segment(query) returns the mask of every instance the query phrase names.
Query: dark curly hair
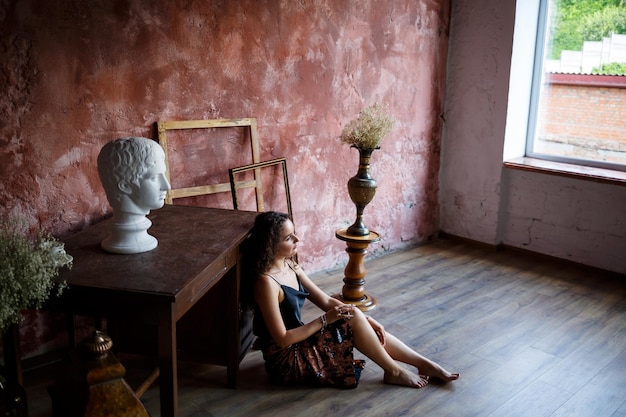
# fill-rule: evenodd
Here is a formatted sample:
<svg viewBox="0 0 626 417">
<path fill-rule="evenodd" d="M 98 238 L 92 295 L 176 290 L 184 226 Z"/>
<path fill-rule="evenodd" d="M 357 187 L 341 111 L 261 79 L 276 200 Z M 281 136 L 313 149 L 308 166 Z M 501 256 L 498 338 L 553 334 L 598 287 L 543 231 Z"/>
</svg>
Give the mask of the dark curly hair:
<svg viewBox="0 0 626 417">
<path fill-rule="evenodd" d="M 254 283 L 259 275 L 266 273 L 271 266 L 281 238 L 282 227 L 287 220 L 291 220 L 288 214 L 279 212 L 270 211 L 261 213 L 256 217 L 254 225 L 246 239 L 241 246 L 242 252 L 242 301 L 248 304 L 252 303 Z"/>
</svg>

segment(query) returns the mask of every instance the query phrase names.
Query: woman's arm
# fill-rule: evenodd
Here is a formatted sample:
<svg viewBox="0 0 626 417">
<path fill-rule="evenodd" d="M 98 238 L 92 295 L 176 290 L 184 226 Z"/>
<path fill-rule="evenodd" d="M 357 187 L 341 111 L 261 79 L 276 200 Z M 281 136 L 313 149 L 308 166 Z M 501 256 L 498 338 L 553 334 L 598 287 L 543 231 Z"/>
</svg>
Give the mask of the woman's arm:
<svg viewBox="0 0 626 417">
<path fill-rule="evenodd" d="M 322 310 L 327 312 L 334 307 L 345 305 L 341 301 L 328 295 L 317 286 L 307 275 L 300 266 L 296 264 L 293 268 L 299 278 L 302 285 L 306 288 L 309 293 L 309 300 L 312 302 Z"/>
<path fill-rule="evenodd" d="M 273 280 L 266 275 L 262 275 L 258 279 L 255 286 L 255 300 L 263 316 L 265 323 L 270 335 L 276 344 L 281 347 L 286 347 L 290 345 L 304 340 L 316 332 L 321 330 L 323 325 L 321 316 L 304 325 L 290 330 L 286 329 L 280 313 L 279 303 L 283 295 L 282 290 Z"/>
<path fill-rule="evenodd" d="M 319 288 L 306 274 L 298 264 L 292 267 L 309 293 L 309 300 L 315 304 L 321 309 L 326 312 L 328 323 L 339 318 L 348 318 L 352 315 L 351 310 L 356 307 L 350 304 L 346 304 L 335 298 L 328 295 Z M 383 346 L 386 342 L 386 335 L 384 326 L 369 316 L 365 316 L 368 322 L 374 330 Z M 342 313 L 344 310 L 346 313 Z"/>
</svg>

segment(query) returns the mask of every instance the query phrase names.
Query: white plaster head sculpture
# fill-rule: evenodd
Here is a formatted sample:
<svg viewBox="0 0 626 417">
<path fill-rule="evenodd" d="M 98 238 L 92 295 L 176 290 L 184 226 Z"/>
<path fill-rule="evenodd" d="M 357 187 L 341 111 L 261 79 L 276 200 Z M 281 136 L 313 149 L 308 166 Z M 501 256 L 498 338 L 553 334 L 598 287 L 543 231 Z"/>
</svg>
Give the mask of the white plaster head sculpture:
<svg viewBox="0 0 626 417">
<path fill-rule="evenodd" d="M 101 243 L 102 248 L 109 252 L 127 254 L 146 252 L 157 247 L 157 239 L 146 232 L 152 223 L 146 216 L 152 210 L 163 207 L 167 191 L 171 189 L 165 174 L 165 155 L 161 146 L 151 139 L 139 137 L 118 138 L 106 144 L 101 150 L 98 157 L 98 173 L 113 211 L 113 222 L 110 227 L 109 234 Z"/>
</svg>

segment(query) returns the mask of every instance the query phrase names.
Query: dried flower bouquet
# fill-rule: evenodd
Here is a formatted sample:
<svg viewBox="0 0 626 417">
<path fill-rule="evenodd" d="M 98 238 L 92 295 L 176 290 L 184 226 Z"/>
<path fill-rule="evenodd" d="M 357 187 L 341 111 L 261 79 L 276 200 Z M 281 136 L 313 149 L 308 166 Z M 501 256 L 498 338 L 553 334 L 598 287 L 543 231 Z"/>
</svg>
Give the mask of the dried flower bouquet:
<svg viewBox="0 0 626 417">
<path fill-rule="evenodd" d="M 379 103 L 375 103 L 361 110 L 358 118 L 351 121 L 345 126 L 339 139 L 343 142 L 362 149 L 375 149 L 379 148 L 382 139 L 391 131 L 396 121 L 388 115 L 388 107 Z"/>
<path fill-rule="evenodd" d="M 52 291 L 56 288 L 56 296 L 60 295 L 67 284 L 63 283 L 57 284 L 54 280 L 60 268 L 65 267 L 71 268 L 73 258 L 65 252 L 63 244 L 48 234 L 41 232 L 37 238 L 29 238 L 25 226 L 16 220 L 2 219 L 0 223 L 0 335 L 12 324 L 17 324 L 21 319 L 21 310 L 28 308 L 40 308 L 49 297 Z"/>
</svg>

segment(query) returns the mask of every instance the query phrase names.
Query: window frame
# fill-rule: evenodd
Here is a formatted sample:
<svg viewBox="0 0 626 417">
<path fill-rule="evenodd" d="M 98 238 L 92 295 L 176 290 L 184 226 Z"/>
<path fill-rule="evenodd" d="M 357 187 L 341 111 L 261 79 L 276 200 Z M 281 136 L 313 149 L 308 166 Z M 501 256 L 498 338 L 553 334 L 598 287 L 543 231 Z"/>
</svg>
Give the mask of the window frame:
<svg viewBox="0 0 626 417">
<path fill-rule="evenodd" d="M 623 174 L 626 169 L 626 165 L 578 158 L 552 155 L 533 151 L 534 143 L 539 115 L 539 105 L 541 89 L 544 82 L 544 55 L 548 41 L 546 35 L 549 23 L 549 0 L 527 0 L 523 2 L 517 2 L 510 76 L 507 118 L 503 159 L 506 167 L 520 169 L 524 164 L 526 170 L 533 170 L 554 174 L 560 172 L 572 176 L 579 174 L 581 178 L 587 179 L 590 169 L 595 173 L 594 178 L 615 179 L 617 183 L 624 183 Z M 525 127 L 514 119 L 525 117 Z M 554 169 L 544 170 L 549 163 L 554 163 Z M 526 103 L 526 108 L 521 107 L 520 103 Z M 533 65 L 528 65 L 529 60 Z M 520 69 L 520 65 L 526 67 Z"/>
</svg>

